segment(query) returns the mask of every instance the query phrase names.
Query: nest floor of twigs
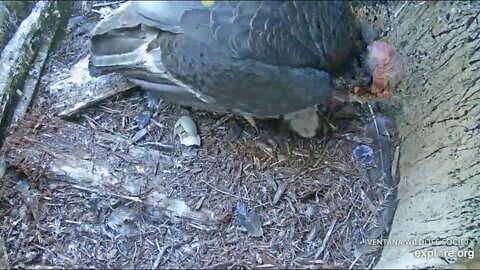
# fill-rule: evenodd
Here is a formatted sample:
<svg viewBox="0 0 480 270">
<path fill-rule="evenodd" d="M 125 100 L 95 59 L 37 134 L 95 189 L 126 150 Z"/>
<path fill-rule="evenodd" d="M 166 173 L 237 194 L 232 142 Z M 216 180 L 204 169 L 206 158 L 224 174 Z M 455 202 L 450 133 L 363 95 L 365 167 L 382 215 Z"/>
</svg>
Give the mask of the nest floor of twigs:
<svg viewBox="0 0 480 270">
<path fill-rule="evenodd" d="M 391 186 L 370 179 L 367 170 L 354 162 L 351 153 L 359 143 L 340 135 L 348 133 L 362 136 L 363 128 L 369 120 L 368 111 L 360 106 L 350 105 L 324 119 L 337 129 L 332 133 L 322 134 L 313 139 L 299 138 L 277 121 L 258 121 L 259 132 L 241 119 L 224 115 L 204 112 L 192 112 L 172 104 L 162 103 L 152 119 L 157 125 L 135 144 L 160 150 L 174 160 L 172 167 L 158 173 L 158 180 L 144 190 L 160 188 L 171 197 L 185 201 L 192 208 L 206 208 L 219 217 L 219 222 L 201 224 L 188 219 L 173 217 L 160 210 L 152 212 L 131 201 L 74 187 L 70 184 L 40 176 L 34 181 L 21 173 L 29 168 L 12 168 L 2 183 L 0 234 L 4 240 L 0 247 L 12 267 L 40 267 L 187 268 L 221 268 L 244 267 L 282 268 L 299 267 L 370 268 L 379 256 L 382 247 L 368 246 L 368 239 L 385 237 L 390 221 L 385 218 L 393 203 L 389 196 L 394 192 Z M 142 91 L 130 91 L 123 95 L 114 97 L 84 111 L 71 121 L 86 127 L 92 132 L 100 131 L 131 139 L 139 130 L 136 120 L 140 112 L 146 108 Z M 55 69 L 67 69 L 86 52 L 82 43 L 88 38 L 70 32 L 57 44 L 48 61 L 41 85 L 49 83 L 49 74 Z M 189 115 L 197 122 L 203 145 L 197 148 L 180 145 L 173 133 L 174 122 L 182 115 Z M 263 219 L 263 236 L 251 237 L 237 225 L 236 203 L 242 201 Z M 113 214 L 121 212 L 126 206 L 137 211 L 119 234 L 107 226 Z M 48 93 L 43 93 L 41 86 L 36 106 L 43 109 L 43 114 L 48 115 L 49 100 Z M 30 202 L 19 190 L 18 183 L 22 180 L 28 182 L 34 199 Z M 229 133 L 239 122 L 245 126 L 239 138 L 232 142 L 228 141 Z M 91 23 L 99 19 L 96 14 L 84 15 Z M 27 136 L 36 130 L 17 131 L 20 136 Z M 82 15 L 79 4 L 75 4 L 74 15 Z M 122 169 L 130 169 L 127 162 Z"/>
</svg>

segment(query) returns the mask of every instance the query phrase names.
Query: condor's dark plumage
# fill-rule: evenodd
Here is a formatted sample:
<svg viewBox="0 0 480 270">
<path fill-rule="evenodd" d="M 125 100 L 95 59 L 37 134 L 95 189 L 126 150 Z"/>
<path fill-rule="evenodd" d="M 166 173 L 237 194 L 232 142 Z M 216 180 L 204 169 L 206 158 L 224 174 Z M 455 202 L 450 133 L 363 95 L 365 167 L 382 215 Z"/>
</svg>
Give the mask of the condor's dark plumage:
<svg viewBox="0 0 480 270">
<path fill-rule="evenodd" d="M 97 25 L 93 31 L 91 52 L 91 64 L 104 72 L 121 72 L 134 83 L 148 90 L 157 91 L 162 98 L 183 105 L 214 111 L 232 112 L 243 115 L 258 117 L 274 117 L 297 111 L 322 102 L 333 93 L 335 75 L 347 65 L 366 48 L 361 36 L 360 25 L 353 14 L 348 1 L 133 1 L 127 3 Z M 206 2 L 214 2 L 207 6 Z"/>
</svg>

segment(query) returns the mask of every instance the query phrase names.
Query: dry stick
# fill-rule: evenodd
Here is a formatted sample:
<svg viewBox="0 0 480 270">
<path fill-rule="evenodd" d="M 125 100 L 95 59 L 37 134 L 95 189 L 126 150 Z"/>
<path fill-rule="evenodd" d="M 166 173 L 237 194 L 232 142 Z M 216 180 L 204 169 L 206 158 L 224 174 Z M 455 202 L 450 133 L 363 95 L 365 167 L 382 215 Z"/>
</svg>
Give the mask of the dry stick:
<svg viewBox="0 0 480 270">
<path fill-rule="evenodd" d="M 233 264 L 236 262 L 234 261 L 230 261 L 228 262 L 222 262 L 211 265 L 205 268 L 208 269 L 218 269 L 219 267 L 224 268 L 228 268 L 224 266 L 227 265 Z"/>
<path fill-rule="evenodd" d="M 110 2 L 102 3 L 92 4 L 92 8 L 96 8 L 101 7 L 110 6 L 123 3 L 124 2 L 126 1 L 116 1 L 114 2 Z"/>
<path fill-rule="evenodd" d="M 368 103 L 368 107 L 370 112 L 372 116 L 376 131 L 377 138 L 381 139 L 380 138 L 380 134 L 379 129 L 377 123 L 376 117 L 374 113 L 373 109 L 370 103 Z M 380 150 L 380 161 L 382 168 L 382 172 L 385 172 L 384 163 L 383 155 L 383 151 Z"/>
<path fill-rule="evenodd" d="M 322 245 L 315 255 L 314 260 L 315 261 L 316 261 L 323 251 L 324 251 L 333 231 L 335 224 L 336 226 L 337 219 L 334 219 L 328 230 L 322 243 Z"/>
<path fill-rule="evenodd" d="M 392 164 L 391 173 L 393 182 L 394 181 L 395 181 L 396 174 L 398 166 L 400 152 L 399 151 L 400 146 L 397 146 L 395 150 L 394 158 Z"/>
<path fill-rule="evenodd" d="M 363 254 L 364 253 L 361 254 L 355 258 L 355 259 L 351 264 L 349 267 L 349 270 L 352 269 L 359 259 L 360 259 Z"/>
<path fill-rule="evenodd" d="M 3 154 L 1 155 L 0 156 L 0 179 L 2 179 L 6 173 L 7 165 L 5 161 L 5 158 Z"/>
<path fill-rule="evenodd" d="M 103 193 L 103 192 L 76 185 L 71 185 L 71 187 L 81 190 L 89 192 L 94 193 L 101 195 L 107 195 L 111 196 L 125 199 L 133 201 L 143 203 L 143 201 L 139 198 L 137 197 L 127 196 L 111 193 Z"/>
<path fill-rule="evenodd" d="M 285 191 L 287 186 L 287 182 L 286 181 L 282 181 L 278 187 L 273 199 L 272 203 L 273 205 L 277 204 L 280 198 L 283 194 Z"/>
<path fill-rule="evenodd" d="M 163 246 L 159 251 L 155 260 L 152 265 L 152 269 L 157 269 L 160 263 L 163 258 L 163 256 L 168 248 L 170 247 L 168 244 L 167 246 Z M 157 243 L 158 245 L 158 242 Z M 158 249 L 158 246 L 157 247 Z"/>
<path fill-rule="evenodd" d="M 394 18 L 396 18 L 404 8 L 408 5 L 409 1 L 405 1 L 403 5 L 398 9 L 394 15 Z"/>
<path fill-rule="evenodd" d="M 238 198 L 244 200 L 248 201 L 252 201 L 251 199 L 245 198 L 241 196 L 232 194 L 225 191 L 223 191 L 210 184 L 203 180 L 199 180 L 201 181 L 213 189 L 223 194 Z"/>
</svg>

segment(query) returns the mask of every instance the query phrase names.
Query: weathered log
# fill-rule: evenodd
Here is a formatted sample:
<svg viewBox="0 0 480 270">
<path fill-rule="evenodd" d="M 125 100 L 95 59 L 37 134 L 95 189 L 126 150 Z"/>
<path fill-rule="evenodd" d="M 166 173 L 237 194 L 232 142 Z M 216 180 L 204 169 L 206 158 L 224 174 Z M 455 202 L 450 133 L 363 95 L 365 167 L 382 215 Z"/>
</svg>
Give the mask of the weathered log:
<svg viewBox="0 0 480 270">
<path fill-rule="evenodd" d="M 441 2 L 426 2 L 397 3 L 398 7 L 404 7 L 394 19 L 391 31 L 387 39 L 410 59 L 411 72 L 402 93 L 397 96 L 396 101 L 404 108 L 397 116 L 400 135 L 402 139 L 399 166 L 400 181 L 398 189 L 399 204 L 393 221 L 389 238 L 392 242 L 384 247 L 381 258 L 376 267 L 380 269 L 390 268 L 403 269 L 408 268 L 449 267 L 446 261 L 455 261 L 455 254 L 465 258 L 469 253 L 465 249 L 473 246 L 473 241 L 480 239 L 480 145 L 479 127 L 480 103 L 480 3 L 475 1 Z M 474 254 L 477 261 L 479 254 Z"/>
<path fill-rule="evenodd" d="M 14 110 L 12 120 L 12 124 L 15 124 L 23 118 L 27 111 L 36 93 L 38 83 L 43 70 L 44 65 L 49 54 L 50 49 L 53 43 L 55 35 L 57 32 L 58 26 L 60 22 L 60 17 L 53 16 L 52 21 L 49 27 L 43 31 L 39 38 L 39 47 L 35 57 L 35 59 L 26 79 L 21 92 L 21 97 L 18 102 Z"/>
<path fill-rule="evenodd" d="M 159 151 L 149 148 L 131 145 L 128 140 L 114 135 L 97 131 L 93 132 L 85 127 L 58 119 L 52 121 L 30 115 L 22 121 L 11 136 L 5 141 L 3 149 L 7 163 L 22 169 L 29 176 L 35 179 L 35 174 L 40 174 L 50 179 L 71 183 L 74 187 L 89 191 L 143 203 L 154 209 L 165 209 L 169 213 L 179 217 L 190 218 L 202 222 L 216 220 L 212 212 L 203 208 L 197 211 L 191 210 L 184 201 L 170 198 L 162 192 L 162 187 L 158 185 L 143 198 L 141 187 L 146 187 L 148 182 L 156 181 L 162 171 L 173 164 L 169 156 L 163 154 Z M 132 170 L 116 170 L 117 165 L 130 162 Z M 39 131 L 35 131 L 35 126 L 41 127 Z M 22 134 L 26 131 L 30 134 Z"/>
<path fill-rule="evenodd" d="M 21 24 L 2 52 L 0 59 L 0 127 L 5 127 L 9 120 L 9 114 L 15 102 L 15 93 L 22 85 L 29 70 L 30 66 L 35 54 L 35 50 L 38 45 L 35 38 L 39 35 L 40 28 L 48 28 L 52 18 L 58 19 L 60 15 L 56 7 L 56 1 L 38 1 L 31 13 Z"/>
<path fill-rule="evenodd" d="M 49 78 L 49 82 L 46 86 L 46 92 L 50 93 L 49 99 L 53 105 L 50 110 L 56 115 L 63 117 L 67 117 L 71 116 L 85 108 L 113 96 L 118 95 L 136 86 L 126 80 L 122 75 L 113 73 L 91 77 L 89 69 L 89 54 L 74 64 L 70 70 L 62 70 Z"/>
<path fill-rule="evenodd" d="M 113 96 L 118 95 L 136 86 L 129 82 L 122 76 L 118 74 L 107 74 L 96 77 L 90 76 L 88 68 L 89 55 L 76 63 L 70 72 L 70 74 L 66 74 L 66 79 L 55 81 L 47 86 L 50 92 L 57 93 L 49 97 L 56 102 L 53 109 L 56 114 L 62 117 L 69 117 L 83 109 Z M 81 81 L 77 78 L 81 76 Z"/>
<path fill-rule="evenodd" d="M 4 47 L 7 42 L 15 32 L 16 29 L 21 20 L 23 19 L 27 12 L 31 1 L 1 1 L 0 4 L 0 53 L 2 52 Z"/>
</svg>

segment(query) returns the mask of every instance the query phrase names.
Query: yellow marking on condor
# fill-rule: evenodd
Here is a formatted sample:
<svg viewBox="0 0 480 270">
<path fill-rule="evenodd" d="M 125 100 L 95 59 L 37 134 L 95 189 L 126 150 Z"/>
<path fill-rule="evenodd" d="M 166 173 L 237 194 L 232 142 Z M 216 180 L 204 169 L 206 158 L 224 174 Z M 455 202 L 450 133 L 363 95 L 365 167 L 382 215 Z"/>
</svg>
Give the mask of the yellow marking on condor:
<svg viewBox="0 0 480 270">
<path fill-rule="evenodd" d="M 202 5 L 206 7 L 210 7 L 214 5 L 215 1 L 211 0 L 204 0 L 200 1 Z"/>
</svg>

